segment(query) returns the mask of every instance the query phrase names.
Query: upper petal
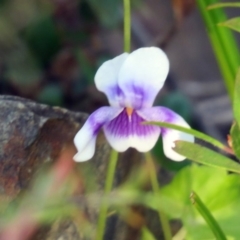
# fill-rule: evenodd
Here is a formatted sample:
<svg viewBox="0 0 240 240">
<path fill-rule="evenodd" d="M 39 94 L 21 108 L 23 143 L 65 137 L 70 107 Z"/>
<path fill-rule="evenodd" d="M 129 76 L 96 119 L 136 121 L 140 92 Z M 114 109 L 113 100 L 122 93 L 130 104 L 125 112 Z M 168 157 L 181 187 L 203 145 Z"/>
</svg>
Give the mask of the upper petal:
<svg viewBox="0 0 240 240">
<path fill-rule="evenodd" d="M 89 160 L 94 155 L 95 149 L 96 138 L 99 131 L 102 127 L 105 124 L 110 121 L 118 115 L 123 109 L 119 108 L 107 107 L 102 107 L 97 110 L 91 114 L 81 129 L 79 130 L 74 139 L 74 143 L 78 151 L 78 153 L 74 156 L 74 160 L 79 162 Z"/>
<path fill-rule="evenodd" d="M 121 90 L 118 85 L 118 77 L 119 71 L 125 61 L 129 55 L 128 53 L 124 53 L 110 60 L 103 63 L 98 70 L 95 76 L 95 83 L 98 90 L 104 92 L 107 96 L 109 102 L 111 106 L 121 106 L 123 101 L 123 94 Z"/>
<path fill-rule="evenodd" d="M 125 59 L 119 72 L 118 81 L 118 85 L 122 90 L 125 96 L 125 105 L 136 109 L 148 107 L 151 107 L 154 101 L 157 94 L 162 87 L 164 83 L 168 73 L 169 69 L 169 62 L 167 57 L 165 53 L 160 49 L 156 47 L 148 47 L 144 48 L 141 48 L 133 52 Z"/>
<path fill-rule="evenodd" d="M 186 157 L 179 154 L 175 152 L 172 148 L 175 147 L 175 141 L 179 140 L 183 140 L 191 142 L 194 142 L 194 138 L 193 135 L 189 134 L 179 131 L 168 128 L 160 128 L 162 129 L 163 139 L 163 149 L 166 156 L 171 159 L 175 161 L 181 161 L 185 159 Z M 143 109 L 139 111 L 138 112 L 139 115 L 144 117 L 148 121 L 158 121 L 167 122 L 178 125 L 183 127 L 190 128 L 188 124 L 181 116 L 169 109 L 164 107 L 154 107 L 147 109 Z"/>
</svg>

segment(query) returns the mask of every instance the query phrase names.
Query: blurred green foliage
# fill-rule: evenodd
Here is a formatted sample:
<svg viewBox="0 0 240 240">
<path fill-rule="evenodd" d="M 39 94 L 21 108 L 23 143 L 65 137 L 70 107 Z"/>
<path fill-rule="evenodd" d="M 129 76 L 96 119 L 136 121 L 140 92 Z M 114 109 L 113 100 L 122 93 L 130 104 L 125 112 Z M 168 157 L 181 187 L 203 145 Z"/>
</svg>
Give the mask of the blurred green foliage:
<svg viewBox="0 0 240 240">
<path fill-rule="evenodd" d="M 46 86 L 41 90 L 36 98 L 39 102 L 47 103 L 48 105 L 57 106 L 61 106 L 63 103 L 63 92 L 61 88 L 62 87 L 57 84 L 49 84 Z"/>
<path fill-rule="evenodd" d="M 192 240 L 215 239 L 212 233 L 201 216 L 192 205 L 189 197 L 192 190 L 198 193 L 206 206 L 209 209 L 228 237 L 236 240 L 240 235 L 240 229 L 238 226 L 238 222 L 240 221 L 240 217 L 238 213 L 240 209 L 240 193 L 239 189 L 240 185 L 240 180 L 238 175 L 232 174 L 228 174 L 225 170 L 221 170 L 202 166 L 193 165 L 183 169 L 177 173 L 172 182 L 168 185 L 161 189 L 161 194 L 160 199 L 162 198 L 165 206 L 164 208 L 167 214 L 173 219 L 181 219 L 184 227 L 187 231 L 186 239 Z"/>
<path fill-rule="evenodd" d="M 42 16 L 41 19 L 37 19 L 35 22 L 31 22 L 27 27 L 25 30 L 23 35 L 24 39 L 32 53 L 34 53 L 34 57 L 38 60 L 41 65 L 44 66 L 51 61 L 53 57 L 60 49 L 60 34 L 57 29 L 55 24 L 51 16 L 47 15 L 48 16 Z"/>
</svg>

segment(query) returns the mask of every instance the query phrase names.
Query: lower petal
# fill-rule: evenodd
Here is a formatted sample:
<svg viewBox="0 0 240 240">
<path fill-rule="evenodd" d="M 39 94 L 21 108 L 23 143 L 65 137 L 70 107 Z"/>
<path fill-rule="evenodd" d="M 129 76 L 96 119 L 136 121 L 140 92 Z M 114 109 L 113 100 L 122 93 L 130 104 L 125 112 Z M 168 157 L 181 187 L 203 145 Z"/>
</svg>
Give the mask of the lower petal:
<svg viewBox="0 0 240 240">
<path fill-rule="evenodd" d="M 181 116 L 169 109 L 164 107 L 152 107 L 152 108 L 140 110 L 138 112 L 139 115 L 143 117 L 148 121 L 157 121 L 166 122 L 178 125 L 187 128 L 191 128 L 188 124 Z M 179 140 L 183 140 L 191 142 L 194 142 L 194 138 L 193 135 L 189 134 L 179 131 L 168 128 L 161 128 L 163 139 L 163 149 L 166 156 L 171 159 L 175 161 L 181 161 L 185 159 L 186 157 L 181 155 L 177 153 L 173 150 L 173 147 L 175 147 L 175 141 Z"/>
<path fill-rule="evenodd" d="M 110 121 L 121 113 L 123 109 L 119 108 L 107 107 L 102 107 L 97 110 L 91 114 L 81 129 L 79 130 L 74 139 L 74 143 L 78 151 L 79 152 L 75 155 L 73 159 L 78 162 L 89 160 L 94 155 L 95 149 L 96 138 L 99 131 L 102 127 L 105 124 Z"/>
<path fill-rule="evenodd" d="M 157 140 L 160 134 L 160 128 L 156 126 L 144 125 L 143 126 L 142 122 L 147 121 L 141 117 L 134 111 L 129 117 L 125 109 L 115 118 L 103 127 L 104 132 L 109 143 L 116 151 L 121 152 L 126 151 L 130 146 L 136 149 L 140 152 L 146 152 L 152 149 L 156 143 Z"/>
</svg>

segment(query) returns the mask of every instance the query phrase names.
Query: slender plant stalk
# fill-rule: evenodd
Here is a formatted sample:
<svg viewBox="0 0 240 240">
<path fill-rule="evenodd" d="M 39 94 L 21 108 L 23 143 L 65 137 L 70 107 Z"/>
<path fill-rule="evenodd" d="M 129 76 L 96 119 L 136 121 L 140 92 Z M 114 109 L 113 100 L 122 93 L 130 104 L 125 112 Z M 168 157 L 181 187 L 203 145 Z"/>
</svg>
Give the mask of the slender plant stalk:
<svg viewBox="0 0 240 240">
<path fill-rule="evenodd" d="M 111 154 L 109 161 L 109 165 L 108 166 L 106 179 L 104 191 L 104 196 L 103 201 L 100 208 L 99 215 L 98 223 L 97 227 L 97 231 L 96 240 L 102 240 L 104 236 L 104 234 L 106 223 L 107 214 L 108 206 L 106 202 L 106 197 L 110 192 L 112 188 L 113 184 L 115 171 L 117 163 L 118 155 L 118 154 L 113 148 Z"/>
<path fill-rule="evenodd" d="M 114 150 L 112 150 L 111 154 L 108 168 L 107 173 L 105 186 L 104 193 L 104 197 L 103 202 L 100 208 L 98 223 L 97 228 L 97 233 L 96 240 L 102 240 L 104 236 L 104 234 L 106 223 L 107 214 L 108 206 L 106 202 L 106 197 L 110 192 L 112 188 L 113 184 L 115 171 L 117 163 L 118 155 L 118 153 Z M 131 15 L 130 0 L 124 0 L 124 52 L 130 52 L 131 44 Z"/>
<path fill-rule="evenodd" d="M 130 0 L 123 0 L 124 2 L 124 52 L 130 52 L 131 48 L 131 7 Z"/>
<path fill-rule="evenodd" d="M 153 191 L 155 194 L 159 195 L 159 191 L 160 189 L 156 173 L 155 166 L 151 155 L 149 152 L 145 154 L 146 158 L 147 165 L 148 171 L 149 169 L 151 183 Z M 172 239 L 170 226 L 169 223 L 169 222 L 165 214 L 159 209 L 158 211 L 159 217 L 164 235 L 165 240 L 170 240 Z"/>
<path fill-rule="evenodd" d="M 194 192 L 192 192 L 190 196 L 190 199 L 192 203 L 196 208 L 201 215 L 203 217 L 210 228 L 215 236 L 217 240 L 227 240 L 227 239 L 225 235 L 219 225 L 214 218 L 210 212 L 201 200 L 198 195 Z"/>
</svg>

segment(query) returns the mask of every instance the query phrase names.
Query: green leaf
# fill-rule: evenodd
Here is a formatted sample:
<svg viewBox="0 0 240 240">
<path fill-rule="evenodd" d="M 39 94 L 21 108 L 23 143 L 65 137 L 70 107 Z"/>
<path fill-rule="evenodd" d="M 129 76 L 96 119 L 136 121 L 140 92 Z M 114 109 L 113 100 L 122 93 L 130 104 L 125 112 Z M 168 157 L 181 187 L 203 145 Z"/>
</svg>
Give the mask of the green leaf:
<svg viewBox="0 0 240 240">
<path fill-rule="evenodd" d="M 233 109 L 233 113 L 234 117 L 240 127 L 240 69 L 239 67 L 237 74 L 235 82 L 234 94 Z"/>
<path fill-rule="evenodd" d="M 227 240 L 225 235 L 224 234 L 222 230 L 210 212 L 201 200 L 198 195 L 194 192 L 192 192 L 190 196 L 190 198 L 194 207 L 195 207 L 205 220 L 208 225 L 212 231 L 216 238 L 216 239 L 221 240 Z"/>
<path fill-rule="evenodd" d="M 148 124 L 155 125 L 162 127 L 169 128 L 183 132 L 187 133 L 192 135 L 209 143 L 210 143 L 215 146 L 218 147 L 223 150 L 226 150 L 227 147 L 223 144 L 217 140 L 212 137 L 209 136 L 203 133 L 196 130 L 187 128 L 173 124 L 165 122 L 144 122 L 144 124 Z"/>
<path fill-rule="evenodd" d="M 154 205 L 161 204 L 166 214 L 168 214 L 171 219 L 181 219 L 183 223 L 183 227 L 187 230 L 187 236 L 183 239 L 191 240 L 216 239 L 201 215 L 192 205 L 189 197 L 192 190 L 198 193 L 204 203 L 225 233 L 227 238 L 238 239 L 240 235 L 240 229 L 239 227 L 240 217 L 239 213 L 240 209 L 240 179 L 238 175 L 234 174 L 228 174 L 225 170 L 204 166 L 194 165 L 185 168 L 179 171 L 171 182 L 171 183 L 161 189 L 157 200 L 148 201 L 151 205 L 151 207 L 156 208 Z"/>
<path fill-rule="evenodd" d="M 141 231 L 141 240 L 156 240 L 152 233 L 147 229 L 149 228 L 143 227 Z"/>
<path fill-rule="evenodd" d="M 236 123 L 234 123 L 231 128 L 230 132 L 232 144 L 233 149 L 235 154 L 238 159 L 240 159 L 240 129 L 238 124 Z"/>
<path fill-rule="evenodd" d="M 219 23 L 218 26 L 222 26 L 227 27 L 238 32 L 240 32 L 240 17 L 235 17 L 237 18 L 233 18 L 228 20 L 224 22 Z"/>
<path fill-rule="evenodd" d="M 199 163 L 214 167 L 221 168 L 230 171 L 238 173 L 240 173 L 240 164 L 239 164 L 228 158 L 214 151 L 207 148 L 194 143 L 192 143 L 185 141 L 176 141 L 176 145 L 173 149 L 178 153 L 182 155 L 187 157 L 187 158 L 196 162 Z"/>
<path fill-rule="evenodd" d="M 218 8 L 229 7 L 240 7 L 240 3 L 238 2 L 229 2 L 227 3 L 221 3 L 213 4 L 207 7 L 207 10 L 210 10 Z"/>
</svg>

